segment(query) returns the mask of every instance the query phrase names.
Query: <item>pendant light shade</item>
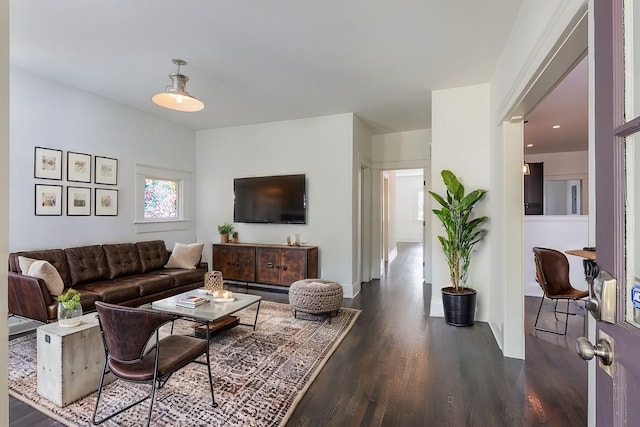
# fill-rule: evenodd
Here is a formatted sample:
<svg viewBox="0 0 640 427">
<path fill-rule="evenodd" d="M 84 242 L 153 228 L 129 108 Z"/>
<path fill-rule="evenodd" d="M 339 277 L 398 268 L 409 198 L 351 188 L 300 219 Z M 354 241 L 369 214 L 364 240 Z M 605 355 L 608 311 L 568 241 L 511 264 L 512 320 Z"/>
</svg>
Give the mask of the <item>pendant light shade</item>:
<svg viewBox="0 0 640 427">
<path fill-rule="evenodd" d="M 523 175 L 530 175 L 530 169 L 529 164 L 525 163 L 523 163 L 522 171 Z"/>
<path fill-rule="evenodd" d="M 179 59 L 173 59 L 172 62 L 178 66 L 178 70 L 174 73 L 170 74 L 171 84 L 166 86 L 165 91 L 157 94 L 152 97 L 152 101 L 156 104 L 169 109 L 186 112 L 196 112 L 202 110 L 204 106 L 203 102 L 189 94 L 186 89 L 186 82 L 190 79 L 180 72 L 180 66 L 187 65 L 186 61 Z"/>
</svg>

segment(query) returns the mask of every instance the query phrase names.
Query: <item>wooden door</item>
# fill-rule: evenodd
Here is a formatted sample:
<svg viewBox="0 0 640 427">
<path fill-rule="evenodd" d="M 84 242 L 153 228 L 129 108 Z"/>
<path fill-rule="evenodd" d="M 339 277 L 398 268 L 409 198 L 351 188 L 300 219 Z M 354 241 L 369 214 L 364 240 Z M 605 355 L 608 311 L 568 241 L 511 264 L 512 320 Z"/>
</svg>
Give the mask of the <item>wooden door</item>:
<svg viewBox="0 0 640 427">
<path fill-rule="evenodd" d="M 530 172 L 529 174 L 524 176 L 524 199 L 525 215 L 543 215 L 543 202 L 544 194 L 543 190 L 544 186 L 544 175 L 543 162 L 537 163 L 528 163 Z"/>
<path fill-rule="evenodd" d="M 234 264 L 234 255 L 233 248 L 225 246 L 219 245 L 212 245 L 212 268 L 217 271 L 221 271 L 224 279 L 233 279 L 235 269 Z"/>
<path fill-rule="evenodd" d="M 305 250 L 295 249 L 282 249 L 280 252 L 280 284 L 288 286 L 294 282 L 306 278 L 307 257 Z"/>
<path fill-rule="evenodd" d="M 278 284 L 280 280 L 279 258 L 280 250 L 275 248 L 257 248 L 257 263 L 256 280 L 261 283 Z"/>
<path fill-rule="evenodd" d="M 254 247 L 234 247 L 234 279 L 239 281 L 248 282 L 254 282 L 256 279 L 256 251 Z"/>
<path fill-rule="evenodd" d="M 637 361 L 640 349 L 640 308 L 633 305 L 640 300 L 634 284 L 640 281 L 640 181 L 640 84 L 634 83 L 640 74 L 640 18 L 633 18 L 640 10 L 640 0 L 597 0 L 593 3 L 595 42 L 594 48 L 595 110 L 596 230 L 597 262 L 600 269 L 608 271 L 617 281 L 616 315 L 614 323 L 596 322 L 596 341 L 602 340 L 599 347 L 611 346 L 613 353 L 613 369 L 609 369 L 599 360 L 595 369 L 595 393 L 596 426 L 639 425 L 640 407 L 637 402 L 640 385 L 640 365 Z"/>
</svg>

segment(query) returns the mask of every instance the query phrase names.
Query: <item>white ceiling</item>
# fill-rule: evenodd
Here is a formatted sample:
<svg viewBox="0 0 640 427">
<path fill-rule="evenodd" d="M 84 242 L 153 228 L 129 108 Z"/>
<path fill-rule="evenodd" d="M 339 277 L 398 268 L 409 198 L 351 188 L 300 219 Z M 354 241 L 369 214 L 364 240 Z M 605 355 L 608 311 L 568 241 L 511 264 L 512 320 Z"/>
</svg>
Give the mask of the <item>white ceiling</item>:
<svg viewBox="0 0 640 427">
<path fill-rule="evenodd" d="M 522 0 L 326 0 L 320 1 L 298 0 L 196 0 L 111 0 L 107 1 L 49 0 L 10 0 L 10 51 L 11 65 L 173 121 L 197 130 L 348 112 L 354 112 L 380 133 L 430 128 L 430 94 L 432 90 L 489 82 Z M 171 58 L 181 58 L 190 63 L 181 70 L 189 77 L 188 90 L 206 104 L 205 110 L 195 113 L 184 113 L 163 109 L 150 102 L 151 95 L 163 90 L 175 68 Z"/>
<path fill-rule="evenodd" d="M 525 116 L 524 135 L 524 154 L 534 154 L 588 150 L 588 61 L 586 56 L 540 103 L 531 113 Z M 560 125 L 556 130 L 552 127 L 556 125 Z M 526 146 L 533 143 L 533 147 Z"/>
</svg>

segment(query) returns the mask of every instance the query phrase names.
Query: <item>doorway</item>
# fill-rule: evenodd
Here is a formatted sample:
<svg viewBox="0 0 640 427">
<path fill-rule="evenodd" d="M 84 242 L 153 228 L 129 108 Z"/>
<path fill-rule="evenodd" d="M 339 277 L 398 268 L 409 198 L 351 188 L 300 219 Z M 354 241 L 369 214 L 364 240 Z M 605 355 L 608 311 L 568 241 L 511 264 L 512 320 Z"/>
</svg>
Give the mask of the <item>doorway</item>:
<svg viewBox="0 0 640 427">
<path fill-rule="evenodd" d="M 553 360 L 566 359 L 568 364 L 558 375 L 562 376 L 577 370 L 579 378 L 586 379 L 587 369 L 574 358 L 575 339 L 582 334 L 585 323 L 582 316 L 569 316 L 569 336 L 561 336 L 533 330 L 531 306 L 536 307 L 542 296 L 542 292 L 536 280 L 532 248 L 538 246 L 553 248 L 563 252 L 569 249 L 581 249 L 589 244 L 593 230 L 589 196 L 593 191 L 589 188 L 594 179 L 589 176 L 590 161 L 589 144 L 589 92 L 587 44 L 587 18 L 585 14 L 567 36 L 565 42 L 554 54 L 553 58 L 540 75 L 536 76 L 535 82 L 516 109 L 524 118 L 519 162 L 543 164 L 543 188 L 561 187 L 560 181 L 573 182 L 561 190 L 562 196 L 571 195 L 568 201 L 564 199 L 556 201 L 557 208 L 551 209 L 550 201 L 543 195 L 543 208 L 540 215 L 521 215 L 523 240 L 516 245 L 521 247 L 522 279 L 524 284 L 520 296 L 520 301 L 526 308 L 526 317 L 522 323 L 526 355 L 542 347 L 549 356 L 550 369 Z M 566 256 L 570 263 L 571 283 L 577 289 L 587 289 L 581 261 L 578 257 Z M 587 397 L 586 382 L 578 382 L 569 379 L 565 382 L 575 388 L 568 390 L 584 402 L 578 407 L 585 408 L 579 415 L 584 422 L 587 418 Z M 546 302 L 549 308 L 541 314 L 548 329 L 559 328 L 564 319 L 564 315 L 558 315 L 560 322 L 555 321 L 552 303 Z M 507 304 L 517 304 L 515 296 L 507 299 Z M 567 101 L 574 101 L 578 104 L 574 108 L 566 105 Z M 564 209 L 564 215 L 557 214 Z M 517 160 L 513 155 L 509 160 Z M 581 117 L 569 117 L 575 114 Z"/>
<path fill-rule="evenodd" d="M 424 200 L 425 186 L 424 169 L 394 169 L 392 170 L 383 170 L 381 176 L 382 219 L 381 224 L 382 246 L 381 271 L 384 275 L 389 265 L 397 255 L 400 247 L 412 247 L 420 253 L 420 257 L 411 257 L 417 260 L 420 270 L 424 265 L 424 230 L 425 226 L 424 217 L 425 207 Z"/>
</svg>

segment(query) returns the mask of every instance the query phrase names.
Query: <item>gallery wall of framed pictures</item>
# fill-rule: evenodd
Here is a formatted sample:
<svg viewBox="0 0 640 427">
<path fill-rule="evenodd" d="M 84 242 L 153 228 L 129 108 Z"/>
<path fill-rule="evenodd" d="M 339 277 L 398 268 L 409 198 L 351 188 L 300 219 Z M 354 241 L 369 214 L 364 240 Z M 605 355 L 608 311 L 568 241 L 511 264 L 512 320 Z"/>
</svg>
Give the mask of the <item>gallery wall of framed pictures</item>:
<svg viewBox="0 0 640 427">
<path fill-rule="evenodd" d="M 105 188 L 82 186 L 82 183 L 110 186 L 117 186 L 118 160 L 114 158 L 94 155 L 71 151 L 66 151 L 66 181 L 70 184 L 65 187 L 61 184 L 51 183 L 51 181 L 64 181 L 63 177 L 65 158 L 63 150 L 41 147 L 35 147 L 34 158 L 34 179 L 39 180 L 48 180 L 35 183 L 35 207 L 34 212 L 36 216 L 62 216 L 66 204 L 66 216 L 90 216 L 92 212 L 96 216 L 118 216 L 118 189 L 113 187 Z"/>
</svg>

